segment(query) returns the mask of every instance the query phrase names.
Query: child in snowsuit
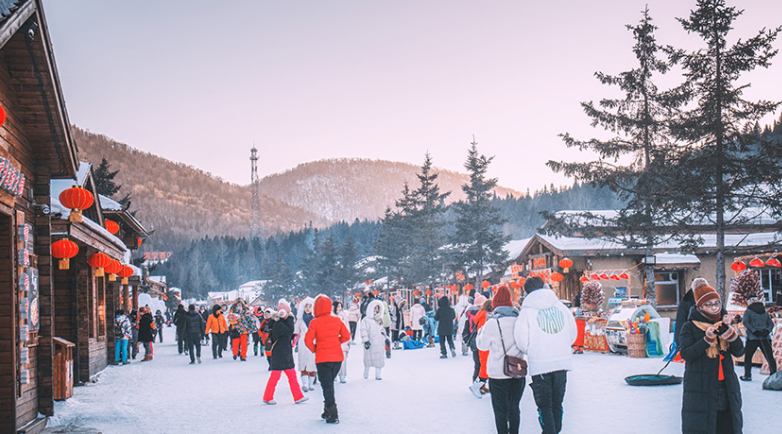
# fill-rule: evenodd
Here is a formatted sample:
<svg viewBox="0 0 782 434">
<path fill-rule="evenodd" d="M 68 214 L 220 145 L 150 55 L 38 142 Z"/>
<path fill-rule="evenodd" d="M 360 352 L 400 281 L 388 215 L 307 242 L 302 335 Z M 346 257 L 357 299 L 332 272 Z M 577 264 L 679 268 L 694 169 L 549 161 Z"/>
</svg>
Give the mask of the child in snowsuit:
<svg viewBox="0 0 782 434">
<path fill-rule="evenodd" d="M 367 306 L 367 314 L 361 321 L 360 325 L 361 335 L 361 339 L 364 346 L 364 379 L 368 378 L 370 368 L 375 367 L 375 380 L 381 380 L 381 371 L 385 363 L 385 351 L 384 346 L 386 337 L 385 330 L 382 325 L 383 315 L 383 303 L 379 300 L 374 300 Z"/>
<path fill-rule="evenodd" d="M 264 403 L 275 406 L 274 395 L 276 386 L 282 373 L 286 375 L 295 404 L 306 402 L 309 398 L 303 395 L 302 391 L 298 384 L 292 352 L 294 321 L 293 317 L 290 313 L 290 306 L 283 298 L 278 305 L 278 311 L 271 316 L 268 322 L 270 332 L 268 338 L 271 343 L 271 352 L 270 361 L 271 373 L 266 386 L 263 398 Z"/>
</svg>

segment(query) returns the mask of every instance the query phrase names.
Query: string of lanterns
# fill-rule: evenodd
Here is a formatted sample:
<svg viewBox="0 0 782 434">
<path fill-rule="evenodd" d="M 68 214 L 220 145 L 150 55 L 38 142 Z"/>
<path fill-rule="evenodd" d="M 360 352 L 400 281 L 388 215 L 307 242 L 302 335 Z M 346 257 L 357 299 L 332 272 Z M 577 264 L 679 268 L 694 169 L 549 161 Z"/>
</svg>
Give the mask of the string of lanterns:
<svg viewBox="0 0 782 434">
<path fill-rule="evenodd" d="M 778 268 L 782 267 L 782 263 L 777 258 L 778 254 L 779 253 L 775 252 L 769 255 L 769 259 L 764 262 L 759 256 L 766 256 L 764 255 L 755 255 L 755 257 L 746 264 L 742 260 L 736 259 L 734 261 L 731 265 L 731 269 L 737 274 L 747 269 L 747 266 L 754 268 L 762 268 L 766 266 Z"/>
</svg>

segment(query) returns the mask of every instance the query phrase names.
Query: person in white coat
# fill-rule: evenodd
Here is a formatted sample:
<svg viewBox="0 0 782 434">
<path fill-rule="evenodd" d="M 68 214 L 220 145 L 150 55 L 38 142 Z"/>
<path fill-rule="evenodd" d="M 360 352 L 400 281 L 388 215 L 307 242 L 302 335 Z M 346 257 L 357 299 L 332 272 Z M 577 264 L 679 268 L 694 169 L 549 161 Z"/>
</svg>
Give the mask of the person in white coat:
<svg viewBox="0 0 782 434">
<path fill-rule="evenodd" d="M 466 311 L 472 305 L 467 295 L 462 292 L 459 296 L 456 304 L 454 307 L 458 327 L 456 331 L 457 338 L 461 343 L 461 352 L 463 356 L 468 356 L 469 347 L 463 338 L 463 333 L 467 318 Z"/>
<path fill-rule="evenodd" d="M 368 378 L 370 368 L 375 367 L 375 380 L 381 380 L 381 370 L 385 364 L 385 347 L 386 333 L 383 324 L 383 313 L 384 307 L 382 301 L 378 300 L 373 300 L 367 307 L 366 316 L 361 320 L 360 327 L 361 340 L 364 346 L 364 379 Z"/>
<path fill-rule="evenodd" d="M 426 311 L 421 302 L 420 300 L 416 300 L 416 303 L 411 307 L 410 312 L 410 319 L 411 321 L 410 326 L 413 331 L 413 340 L 421 340 L 423 333 L 423 326 L 420 321 L 425 317 Z"/>
<path fill-rule="evenodd" d="M 308 330 L 310 322 L 313 318 L 313 312 L 314 300 L 310 297 L 306 297 L 298 304 L 297 308 L 298 318 L 295 324 L 294 330 L 294 334 L 298 335 L 297 345 L 296 345 L 298 356 L 298 368 L 301 373 L 302 392 L 307 392 L 314 389 L 314 384 L 317 371 L 315 360 L 315 355 L 307 347 L 304 342 L 304 337 Z"/>
<path fill-rule="evenodd" d="M 529 374 L 532 379 L 531 387 L 538 409 L 539 421 L 544 434 L 561 432 L 563 413 L 563 404 L 567 378 L 567 371 L 573 368 L 571 347 L 577 336 L 576 322 L 572 314 L 558 299 L 554 292 L 538 277 L 531 277 L 526 280 L 524 287 L 526 294 L 514 330 L 515 343 L 521 351 L 527 355 Z"/>
<path fill-rule="evenodd" d="M 518 434 L 520 423 L 520 409 L 519 405 L 525 386 L 526 377 L 518 378 L 513 378 L 505 374 L 504 369 L 505 355 L 521 358 L 525 356 L 517 346 L 514 336 L 514 329 L 519 313 L 517 309 L 513 306 L 509 288 L 505 285 L 500 285 L 492 301 L 493 311 L 479 332 L 476 339 L 477 348 L 482 351 L 488 351 L 487 372 L 489 379 L 489 386 L 496 427 L 498 434 Z"/>
<path fill-rule="evenodd" d="M 346 383 L 347 365 L 348 355 L 352 341 L 349 340 L 341 344 L 343 355 L 343 361 L 338 375 L 340 383 Z M 349 312 L 343 309 L 343 305 L 341 301 L 337 301 L 333 303 L 333 313 L 342 320 L 346 327 L 349 327 L 348 313 Z"/>
</svg>

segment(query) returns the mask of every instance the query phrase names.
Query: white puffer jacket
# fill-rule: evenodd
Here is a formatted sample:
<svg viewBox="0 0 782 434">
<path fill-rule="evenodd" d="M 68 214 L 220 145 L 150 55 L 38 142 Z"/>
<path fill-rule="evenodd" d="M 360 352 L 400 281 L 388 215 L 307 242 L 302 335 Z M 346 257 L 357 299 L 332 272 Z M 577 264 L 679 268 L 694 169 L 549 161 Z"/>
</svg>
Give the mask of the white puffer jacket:
<svg viewBox="0 0 782 434">
<path fill-rule="evenodd" d="M 424 307 L 420 303 L 416 303 L 411 307 L 410 312 L 410 316 L 411 322 L 410 326 L 412 330 L 423 330 L 423 326 L 419 322 L 420 318 L 424 317 L 426 312 Z"/>
<path fill-rule="evenodd" d="M 503 366 L 505 355 L 523 358 L 523 353 L 517 346 L 514 337 L 514 327 L 519 314 L 515 308 L 507 306 L 500 306 L 495 309 L 477 335 L 476 344 L 478 349 L 482 351 L 489 351 L 487 362 L 487 373 L 490 379 L 509 379 L 510 377 L 504 374 Z M 502 338 L 501 340 L 500 327 L 502 330 Z"/>
<path fill-rule="evenodd" d="M 317 368 L 315 362 L 315 354 L 306 347 L 304 338 L 308 330 L 308 326 L 303 319 L 304 313 L 304 307 L 308 304 L 312 305 L 314 309 L 314 300 L 310 297 L 306 297 L 297 305 L 297 312 L 298 318 L 296 321 L 294 328 L 294 334 L 298 334 L 299 336 L 297 343 L 298 361 L 298 365 L 297 369 L 300 371 L 317 372 Z"/>
<path fill-rule="evenodd" d="M 367 308 L 367 314 L 360 324 L 360 329 L 362 345 L 366 342 L 370 343 L 370 349 L 364 348 L 364 366 L 382 368 L 385 364 L 385 344 L 386 334 L 385 330 L 382 326 L 383 314 L 383 303 L 379 300 L 375 300 L 370 303 Z M 375 314 L 374 309 L 379 306 L 380 312 Z"/>
<path fill-rule="evenodd" d="M 519 349 L 527 355 L 530 375 L 536 375 L 563 370 L 572 370 L 572 346 L 577 336 L 576 322 L 572 314 L 558 299 L 552 290 L 548 288 L 541 288 L 530 293 L 525 297 L 517 320 L 514 328 L 514 337 Z"/>
</svg>

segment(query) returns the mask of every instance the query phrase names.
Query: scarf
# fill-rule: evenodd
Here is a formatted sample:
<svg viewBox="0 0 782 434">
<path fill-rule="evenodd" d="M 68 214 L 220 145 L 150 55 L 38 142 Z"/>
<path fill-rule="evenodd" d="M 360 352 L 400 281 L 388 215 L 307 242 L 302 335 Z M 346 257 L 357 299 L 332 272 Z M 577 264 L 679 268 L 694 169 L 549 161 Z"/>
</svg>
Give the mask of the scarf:
<svg viewBox="0 0 782 434">
<path fill-rule="evenodd" d="M 313 318 L 313 315 L 305 312 L 302 317 L 302 319 L 305 323 L 308 328 L 310 323 L 310 322 Z"/>
<path fill-rule="evenodd" d="M 722 363 L 724 356 L 720 353 L 728 350 L 728 342 L 721 338 L 720 336 L 716 336 L 715 341 L 706 351 L 707 358 L 716 358 L 719 354 L 719 366 L 718 381 L 724 381 L 724 373 Z M 704 332 L 710 327 L 718 328 L 722 325 L 722 321 L 713 324 L 706 322 L 696 321 L 692 321 L 694 325 Z"/>
</svg>

